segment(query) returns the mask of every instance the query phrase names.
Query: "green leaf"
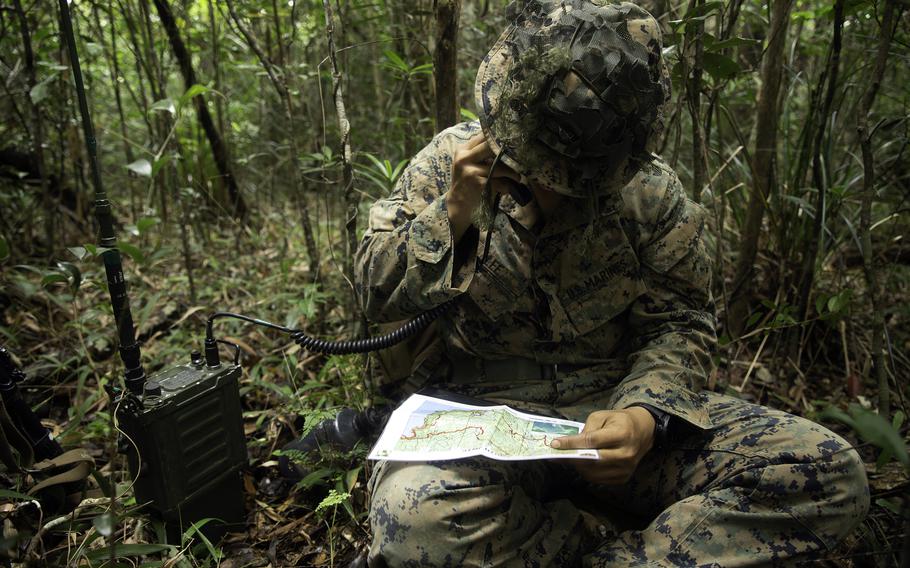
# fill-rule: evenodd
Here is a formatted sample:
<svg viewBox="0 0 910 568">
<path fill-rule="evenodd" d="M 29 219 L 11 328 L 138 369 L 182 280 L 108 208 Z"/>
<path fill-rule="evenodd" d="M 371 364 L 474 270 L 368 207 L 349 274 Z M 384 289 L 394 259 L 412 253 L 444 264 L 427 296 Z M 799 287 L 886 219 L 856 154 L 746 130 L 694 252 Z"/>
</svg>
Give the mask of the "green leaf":
<svg viewBox="0 0 910 568">
<path fill-rule="evenodd" d="M 103 52 L 103 47 L 101 44 L 94 42 L 85 42 L 84 45 L 87 53 L 92 56 L 100 56 Z"/>
<path fill-rule="evenodd" d="M 385 167 L 382 161 L 381 161 L 371 153 L 365 153 L 364 155 L 372 162 L 376 169 L 386 174 Z"/>
<path fill-rule="evenodd" d="M 746 329 L 750 328 L 754 325 L 761 319 L 763 314 L 760 312 L 753 312 L 746 322 Z"/>
<path fill-rule="evenodd" d="M 880 469 L 886 465 L 893 457 L 893 451 L 887 448 L 884 448 L 876 461 L 876 468 Z"/>
<path fill-rule="evenodd" d="M 818 314 L 823 314 L 829 298 L 825 293 L 819 293 L 815 300 L 815 309 Z"/>
<path fill-rule="evenodd" d="M 152 178 L 157 175 L 161 169 L 163 167 L 171 161 L 172 155 L 170 154 L 165 154 L 155 161 L 152 166 L 151 173 Z"/>
<path fill-rule="evenodd" d="M 50 87 L 53 81 L 56 77 L 56 75 L 50 75 L 34 86 L 29 92 L 30 98 L 34 104 L 38 104 L 48 97 L 50 93 Z"/>
<path fill-rule="evenodd" d="M 849 415 L 838 409 L 831 407 L 820 413 L 819 417 L 832 419 L 843 423 L 850 427 L 864 440 L 891 454 L 902 464 L 906 467 L 910 467 L 910 456 L 906 443 L 898 430 L 882 416 L 874 412 L 864 409 L 858 405 L 850 404 Z"/>
<path fill-rule="evenodd" d="M 134 245 L 127 243 L 120 242 L 122 243 L 118 243 L 117 248 L 123 253 L 127 254 L 132 260 L 138 264 L 142 264 L 145 260 L 144 255 L 139 248 Z"/>
<path fill-rule="evenodd" d="M 13 266 L 13 268 L 23 270 L 38 275 L 43 275 L 45 274 L 43 270 L 34 266 L 23 264 Z"/>
<path fill-rule="evenodd" d="M 68 247 L 67 250 L 76 257 L 77 260 L 83 260 L 88 253 L 87 248 L 78 246 L 76 247 Z"/>
<path fill-rule="evenodd" d="M 478 116 L 470 110 L 462 107 L 460 110 L 460 115 L 464 120 L 473 121 L 478 120 Z"/>
<path fill-rule="evenodd" d="M 322 468 L 309 473 L 302 480 L 297 483 L 297 487 L 304 489 L 307 489 L 316 485 L 324 484 L 325 480 L 333 473 L 333 470 L 326 468 Z"/>
<path fill-rule="evenodd" d="M 152 227 L 159 223 L 159 219 L 155 217 L 147 217 L 139 219 L 136 223 L 136 227 L 140 234 L 144 234 Z"/>
<path fill-rule="evenodd" d="M 152 166 L 150 162 L 146 159 L 139 159 L 129 164 L 125 167 L 130 170 L 136 174 L 143 177 L 150 177 L 152 174 Z"/>
<path fill-rule="evenodd" d="M 8 243 L 4 237 L 0 236 L 0 261 L 4 261 L 9 258 L 10 254 L 10 248 Z"/>
<path fill-rule="evenodd" d="M 356 521 L 356 514 L 352 506 L 350 499 L 344 499 L 340 504 L 342 505 L 351 518 L 351 519 Z M 350 495 L 343 486 L 341 479 L 338 479 L 336 485 L 336 491 L 340 494 L 346 494 Z"/>
<path fill-rule="evenodd" d="M 44 275 L 41 281 L 41 286 L 47 286 L 51 284 L 57 283 L 64 282 L 68 283 L 68 279 L 65 275 L 58 272 L 52 272 Z"/>
<path fill-rule="evenodd" d="M 172 115 L 176 114 L 176 110 L 175 105 L 173 99 L 166 98 L 154 102 L 149 108 L 149 112 L 166 112 Z"/>
<path fill-rule="evenodd" d="M 183 106 L 197 96 L 206 93 L 210 91 L 209 87 L 199 84 L 194 84 L 181 96 L 179 102 L 181 107 Z"/>
<path fill-rule="evenodd" d="M 345 482 L 344 486 L 347 491 L 353 490 L 359 476 L 362 470 L 362 466 L 360 466 L 350 470 L 346 472 L 345 478 Z"/>
<path fill-rule="evenodd" d="M 691 13 L 686 15 L 685 19 L 693 19 L 709 15 L 715 12 L 718 8 L 722 8 L 725 2 L 718 0 L 707 2 L 694 8 Z"/>
<path fill-rule="evenodd" d="M 157 544 L 115 544 L 113 552 L 114 558 L 119 558 L 135 556 L 143 556 L 172 550 L 177 548 L 171 545 Z M 103 548 L 94 550 L 87 552 L 84 556 L 89 562 L 102 561 L 111 557 L 112 552 L 110 547 Z"/>
<path fill-rule="evenodd" d="M 24 279 L 18 279 L 13 283 L 14 287 L 18 289 L 20 295 L 26 298 L 31 298 L 38 292 L 38 288 L 28 281 Z"/>
<path fill-rule="evenodd" d="M 108 537 L 113 533 L 117 523 L 115 517 L 112 513 L 108 512 L 94 518 L 93 525 L 98 532 L 103 536 Z"/>
<path fill-rule="evenodd" d="M 852 290 L 847 289 L 837 294 L 828 299 L 827 303 L 827 307 L 830 312 L 835 313 L 843 312 L 849 304 L 852 297 Z"/>
<path fill-rule="evenodd" d="M 892 419 L 892 427 L 897 430 L 902 426 L 906 418 L 906 416 L 902 410 L 898 410 L 895 414 Z"/>
<path fill-rule="evenodd" d="M 339 492 L 335 489 L 331 489 L 328 494 L 319 504 L 315 510 L 318 513 L 329 507 L 335 507 L 347 501 L 351 496 L 351 494 L 346 492 Z"/>
<path fill-rule="evenodd" d="M 828 419 L 842 423 L 855 430 L 855 420 L 850 415 L 835 407 L 829 407 L 820 412 L 818 416 L 820 420 Z"/>
<path fill-rule="evenodd" d="M 671 26 L 677 31 L 682 31 L 687 23 L 698 21 L 702 21 L 710 17 L 716 12 L 718 8 L 722 8 L 724 2 L 720 1 L 711 1 L 694 8 L 681 19 L 670 21 Z"/>
<path fill-rule="evenodd" d="M 910 455 L 907 450 L 907 445 L 897 430 L 881 415 L 855 406 L 856 412 L 856 429 L 859 435 L 884 450 L 891 451 L 899 462 L 905 466 L 910 466 Z"/>
<path fill-rule="evenodd" d="M 186 544 L 195 534 L 201 539 L 212 558 L 216 560 L 220 559 L 221 555 L 220 549 L 216 549 L 211 541 L 201 532 L 201 528 L 205 525 L 214 520 L 220 520 L 213 518 L 204 518 L 195 522 L 186 530 L 182 536 L 182 543 Z"/>
<path fill-rule="evenodd" d="M 62 261 L 57 263 L 57 266 L 60 271 L 69 276 L 69 281 L 72 291 L 75 292 L 81 287 L 82 277 L 81 271 L 78 267 L 71 263 Z"/>
<path fill-rule="evenodd" d="M 890 511 L 896 515 L 901 515 L 901 509 L 899 505 L 893 501 L 881 498 L 875 500 L 875 504 Z"/>
<path fill-rule="evenodd" d="M 18 499 L 28 501 L 35 500 L 35 497 L 9 490 L 0 489 L 0 498 L 9 499 Z"/>
<path fill-rule="evenodd" d="M 705 70 L 717 81 L 730 78 L 740 71 L 741 67 L 732 59 L 723 54 L 707 52 L 703 54 L 703 65 Z"/>
<path fill-rule="evenodd" d="M 711 51 L 718 51 L 725 49 L 736 47 L 751 46 L 761 45 L 761 41 L 756 39 L 739 37 L 735 37 L 724 40 L 712 42 L 705 47 Z"/>
<path fill-rule="evenodd" d="M 405 73 L 408 73 L 410 71 L 410 67 L 403 59 L 400 55 L 395 52 L 391 50 L 385 50 L 384 53 L 388 61 L 387 65 L 395 69 L 400 70 Z"/>
<path fill-rule="evenodd" d="M 424 64 L 418 65 L 410 69 L 410 74 L 414 75 L 417 74 L 431 74 L 433 71 L 433 63 L 426 63 Z"/>
</svg>

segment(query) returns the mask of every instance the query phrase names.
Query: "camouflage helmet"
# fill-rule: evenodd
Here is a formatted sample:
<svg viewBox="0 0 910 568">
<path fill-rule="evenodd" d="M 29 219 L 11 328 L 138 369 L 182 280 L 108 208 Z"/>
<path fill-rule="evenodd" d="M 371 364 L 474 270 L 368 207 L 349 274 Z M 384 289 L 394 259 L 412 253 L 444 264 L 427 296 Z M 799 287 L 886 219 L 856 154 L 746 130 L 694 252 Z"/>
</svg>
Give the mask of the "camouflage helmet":
<svg viewBox="0 0 910 568">
<path fill-rule="evenodd" d="M 578 197 L 590 197 L 623 187 L 649 158 L 648 147 L 661 127 L 662 108 L 670 96 L 669 78 L 661 58 L 662 44 L 659 24 L 648 12 L 631 3 L 611 4 L 604 0 L 515 0 L 507 7 L 510 24 L 480 65 L 475 84 L 475 96 L 485 137 L 502 161 L 533 182 L 563 194 Z"/>
</svg>

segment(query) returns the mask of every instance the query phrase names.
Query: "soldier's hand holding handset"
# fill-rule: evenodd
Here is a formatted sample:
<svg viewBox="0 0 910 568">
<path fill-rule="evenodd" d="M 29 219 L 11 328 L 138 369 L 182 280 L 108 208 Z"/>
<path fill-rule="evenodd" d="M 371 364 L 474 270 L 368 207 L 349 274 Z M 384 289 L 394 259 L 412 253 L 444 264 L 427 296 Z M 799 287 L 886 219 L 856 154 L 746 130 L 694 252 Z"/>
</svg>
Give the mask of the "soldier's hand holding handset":
<svg viewBox="0 0 910 568">
<path fill-rule="evenodd" d="M 492 187 L 493 191 L 504 195 L 509 193 L 512 183 L 520 183 L 520 175 L 503 163 L 498 163 L 491 175 L 490 168 L 495 156 L 493 151 L 481 132 L 468 140 L 466 144 L 456 150 L 453 158 L 451 187 L 445 196 L 446 204 L 455 242 L 459 241 L 471 223 L 474 212 L 480 204 L 483 190 L 489 175 L 493 176 Z"/>
<path fill-rule="evenodd" d="M 651 413 L 643 407 L 634 406 L 621 410 L 608 410 L 592 412 L 588 417 L 581 434 L 554 439 L 550 446 L 559 449 L 597 449 L 600 457 L 598 460 L 571 460 L 584 478 L 594 483 L 609 484 L 623 484 L 629 480 L 641 460 L 654 445 L 655 420 Z"/>
</svg>

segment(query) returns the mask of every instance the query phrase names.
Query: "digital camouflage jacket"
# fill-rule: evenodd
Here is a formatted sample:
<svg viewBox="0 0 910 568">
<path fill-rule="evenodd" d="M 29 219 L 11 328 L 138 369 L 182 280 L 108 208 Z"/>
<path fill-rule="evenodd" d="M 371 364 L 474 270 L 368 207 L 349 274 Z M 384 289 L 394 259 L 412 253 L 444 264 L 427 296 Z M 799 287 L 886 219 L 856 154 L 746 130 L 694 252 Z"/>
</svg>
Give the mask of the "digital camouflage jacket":
<svg viewBox="0 0 910 568">
<path fill-rule="evenodd" d="M 455 247 L 443 196 L 449 187 L 455 149 L 481 130 L 477 122 L 461 123 L 440 133 L 408 164 L 391 195 L 376 202 L 370 210 L 369 225 L 356 255 L 356 288 L 367 317 L 376 323 L 403 320 L 457 297 L 438 324 L 448 360 L 463 366 L 465 361 L 491 361 L 521 358 L 556 367 L 555 377 L 516 377 L 507 372 L 487 377 L 482 370 L 468 380 L 450 378 L 444 387 L 582 421 L 594 410 L 623 408 L 643 402 L 701 428 L 712 426 L 699 391 L 713 366 L 710 353 L 715 342 L 714 306 L 710 291 L 711 265 L 705 241 L 705 211 L 688 199 L 675 173 L 657 157 L 617 194 L 601 198 L 594 208 L 585 200 L 567 199 L 544 225 L 534 202 L 524 207 L 504 195 L 486 252 L 487 233 L 472 228 Z"/>
</svg>

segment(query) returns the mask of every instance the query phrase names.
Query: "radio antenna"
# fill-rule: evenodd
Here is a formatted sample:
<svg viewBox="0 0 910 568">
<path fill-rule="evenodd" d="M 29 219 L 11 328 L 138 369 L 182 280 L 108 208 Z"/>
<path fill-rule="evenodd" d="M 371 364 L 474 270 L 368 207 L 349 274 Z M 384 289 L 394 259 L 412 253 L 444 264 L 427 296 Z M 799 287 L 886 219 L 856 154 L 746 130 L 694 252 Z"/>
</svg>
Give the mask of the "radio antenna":
<svg viewBox="0 0 910 568">
<path fill-rule="evenodd" d="M 140 346 L 136 338 L 122 262 L 115 235 L 111 204 L 103 188 L 98 162 L 96 138 L 87 102 L 73 29 L 71 16 L 67 0 L 59 0 L 61 29 L 66 43 L 74 78 L 93 187 L 95 191 L 94 212 L 99 225 L 99 237 L 102 259 L 105 269 L 109 293 L 119 339 L 119 353 L 125 367 L 125 382 L 128 389 L 135 394 L 142 393 L 146 378 L 141 362 Z"/>
</svg>

